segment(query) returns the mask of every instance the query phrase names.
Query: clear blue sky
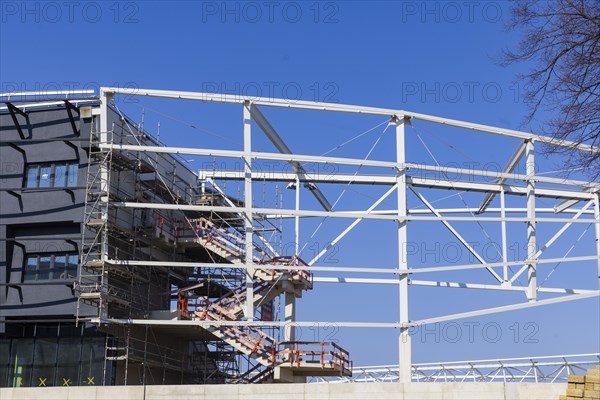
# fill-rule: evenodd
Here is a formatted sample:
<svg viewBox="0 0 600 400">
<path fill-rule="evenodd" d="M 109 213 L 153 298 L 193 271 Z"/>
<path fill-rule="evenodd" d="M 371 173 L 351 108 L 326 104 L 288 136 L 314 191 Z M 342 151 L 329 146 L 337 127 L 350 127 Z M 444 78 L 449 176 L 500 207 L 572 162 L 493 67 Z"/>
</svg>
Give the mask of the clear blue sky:
<svg viewBox="0 0 600 400">
<path fill-rule="evenodd" d="M 520 34 L 502 30 L 509 11 L 505 2 L 272 2 L 80 2 L 72 6 L 59 2 L 1 2 L 0 49 L 0 77 L 2 91 L 119 86 L 196 91 L 213 91 L 399 108 L 518 130 L 527 109 L 521 98 L 523 86 L 515 77 L 524 67 L 501 68 L 494 62 L 503 48 L 514 45 Z M 414 362 L 598 352 L 598 299 L 585 301 L 486 317 L 432 328 L 432 334 L 414 334 Z M 306 321 L 321 320 L 397 322 L 397 288 L 390 286 L 321 285 L 300 301 L 299 318 Z M 296 114 L 267 110 L 266 114 L 295 152 L 319 154 L 379 123 L 382 119 L 363 117 L 324 117 L 315 113 Z M 415 127 L 440 163 L 504 163 L 515 147 L 517 142 L 486 137 L 480 141 L 470 134 L 420 124 Z M 412 288 L 411 320 L 525 300 L 524 296 L 471 291 Z M 393 227 L 364 221 L 362 229 L 348 236 L 331 262 L 340 265 L 395 266 Z M 240 109 L 144 100 L 142 104 L 238 142 L 242 138 Z M 335 332 L 335 338 L 352 352 L 356 365 L 397 363 L 397 331 L 347 329 Z M 233 144 L 149 112 L 146 126 L 162 121 L 162 140 L 174 145 L 237 148 Z M 440 247 L 456 241 L 438 224 L 428 223 L 409 231 L 409 240 L 420 247 L 409 259 L 416 267 L 449 264 L 432 254 L 446 251 L 421 247 L 433 237 Z M 558 266 L 548 284 L 560 285 L 562 280 L 588 288 L 596 287 L 594 262 Z M 304 224 L 301 239 L 313 247 L 332 239 L 349 222 L 327 221 L 315 242 L 308 239 L 319 221 Z M 383 191 L 367 189 L 368 195 L 348 191 L 339 203 L 339 209 L 366 209 Z M 382 131 L 383 127 L 332 155 L 364 157 Z M 586 229 L 578 223 L 546 257 L 561 257 Z M 408 147 L 410 161 L 433 163 L 431 158 L 411 129 Z M 482 195 L 468 195 L 438 203 L 442 207 L 478 206 Z M 481 228 L 456 223 L 467 238 L 484 246 L 487 240 Z M 593 247 L 593 229 L 588 230 L 570 255 L 591 254 Z M 392 152 L 393 140 L 387 131 L 371 157 L 385 159 Z M 489 282 L 484 272 L 427 278 Z M 510 241 L 523 243 L 525 226 L 510 226 Z M 560 161 L 539 158 L 541 171 L 560 169 Z M 141 103 L 123 105 L 124 110 L 139 121 Z M 500 239 L 497 224 L 483 227 L 495 241 Z M 423 191 L 430 200 L 448 196 L 448 192 Z M 539 236 L 545 242 L 560 225 L 556 224 Z M 343 188 L 323 189 L 334 201 Z M 256 138 L 257 149 L 272 150 L 264 140 Z M 304 329 L 302 340 L 312 340 L 314 331 Z M 273 199 L 273 186 L 266 189 L 266 203 Z M 509 205 L 524 207 L 523 198 Z M 231 184 L 227 190 L 235 195 L 238 188 Z M 263 203 L 262 194 L 256 194 L 254 202 Z M 493 249 L 486 258 L 498 260 Z M 550 207 L 555 203 L 546 200 L 539 205 Z M 332 332 L 321 330 L 319 340 Z M 302 197 L 313 206 L 307 192 Z M 496 341 L 496 327 L 503 331 Z M 408 205 L 419 206 L 414 197 Z M 189 164 L 200 168 L 198 159 Z M 456 328 L 463 335 L 456 341 Z M 381 205 L 393 208 L 393 201 Z M 568 326 L 577 318 L 579 325 Z M 524 258 L 523 248 L 517 256 Z"/>
</svg>

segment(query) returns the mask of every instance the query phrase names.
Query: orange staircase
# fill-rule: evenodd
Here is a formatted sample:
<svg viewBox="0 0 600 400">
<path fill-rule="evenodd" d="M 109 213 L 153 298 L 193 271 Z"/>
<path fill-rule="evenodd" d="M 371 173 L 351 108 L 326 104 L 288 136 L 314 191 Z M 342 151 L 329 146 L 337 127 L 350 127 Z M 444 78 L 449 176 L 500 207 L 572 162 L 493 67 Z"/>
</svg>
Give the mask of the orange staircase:
<svg viewBox="0 0 600 400">
<path fill-rule="evenodd" d="M 348 352 L 333 342 L 279 342 L 256 327 L 245 325 L 235 325 L 234 321 L 242 321 L 244 311 L 246 307 L 246 283 L 232 289 L 215 300 L 203 295 L 190 304 L 186 298 L 177 305 L 181 318 L 203 321 L 224 321 L 232 324 L 211 326 L 204 328 L 242 353 L 256 361 L 256 365 L 240 376 L 233 379 L 230 383 L 293 382 L 304 382 L 307 376 L 351 376 L 351 362 Z M 307 270 L 308 265 L 297 256 L 286 256 L 268 257 L 266 252 L 254 244 L 255 252 L 263 254 L 262 258 L 254 257 L 256 264 L 253 277 L 254 304 L 255 308 L 272 300 L 285 292 L 292 292 L 299 297 L 304 290 L 313 289 L 313 275 Z M 191 221 L 197 224 L 194 234 L 194 241 L 202 245 L 208 250 L 233 263 L 242 263 L 245 258 L 243 238 L 203 218 Z M 303 266 L 304 269 L 293 268 Z"/>
</svg>

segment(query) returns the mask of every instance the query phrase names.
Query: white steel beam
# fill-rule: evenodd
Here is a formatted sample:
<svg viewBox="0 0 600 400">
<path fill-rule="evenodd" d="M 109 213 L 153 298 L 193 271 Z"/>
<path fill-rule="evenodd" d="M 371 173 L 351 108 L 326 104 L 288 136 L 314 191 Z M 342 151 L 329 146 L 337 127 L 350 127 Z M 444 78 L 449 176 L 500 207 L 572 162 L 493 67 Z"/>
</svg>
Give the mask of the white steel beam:
<svg viewBox="0 0 600 400">
<path fill-rule="evenodd" d="M 526 142 L 526 171 L 528 176 L 527 183 L 527 216 L 529 220 L 527 223 L 528 275 L 528 286 L 527 297 L 529 301 L 537 301 L 537 267 L 536 262 L 537 258 L 536 253 L 537 248 L 535 212 L 535 186 L 536 182 L 534 181 L 535 169 L 534 143 L 531 139 Z"/>
<path fill-rule="evenodd" d="M 244 237 L 245 245 L 245 264 L 247 265 L 246 276 L 246 301 L 245 316 L 250 321 L 254 320 L 254 279 L 253 240 L 253 221 L 254 215 L 252 211 L 253 206 L 252 187 L 251 126 L 250 104 L 245 101 L 243 109 L 244 168 L 245 177 L 244 184 L 244 221 L 245 233 Z"/>
<path fill-rule="evenodd" d="M 446 288 L 467 289 L 484 290 L 507 291 L 526 292 L 529 287 L 521 286 L 509 286 L 501 285 L 458 282 L 439 281 L 417 280 L 409 279 L 408 285 Z M 313 277 L 313 282 L 324 283 L 366 284 L 379 284 L 398 285 L 398 279 L 366 278 L 336 277 Z M 537 291 L 541 293 L 566 294 L 576 294 L 595 293 L 594 290 L 585 289 L 563 288 L 541 288 Z"/>
<path fill-rule="evenodd" d="M 559 213 L 564 211 L 566 209 L 577 204 L 580 200 L 564 199 L 556 205 L 553 207 L 555 213 Z"/>
<path fill-rule="evenodd" d="M 529 288 L 525 286 L 517 286 L 495 285 L 472 283 L 438 281 L 415 280 L 410 279 L 409 285 L 436 287 L 468 289 L 492 290 L 505 291 L 511 291 L 526 292 Z M 574 294 L 591 293 L 596 292 L 593 290 L 565 288 L 540 288 L 537 292 L 544 293 L 569 294 Z"/>
<path fill-rule="evenodd" d="M 0 93 L 0 97 L 11 97 L 15 96 L 20 97 L 28 97 L 30 96 L 37 97 L 55 95 L 63 95 L 86 94 L 93 94 L 95 93 L 94 89 L 87 89 L 83 90 L 66 90 L 44 91 L 38 91 L 16 92 L 6 92 Z"/>
<path fill-rule="evenodd" d="M 586 144 L 582 144 L 564 140 L 561 140 L 546 136 L 513 130 L 478 124 L 423 114 L 411 112 L 401 111 L 405 116 L 429 122 L 477 131 L 526 140 L 535 140 L 550 145 L 560 147 L 566 147 L 576 149 L 583 151 L 596 153 L 600 151 L 598 147 L 591 146 Z"/>
<path fill-rule="evenodd" d="M 353 328 L 399 328 L 400 324 L 396 322 L 353 322 L 311 321 L 297 321 L 293 322 L 279 321 L 252 321 L 208 320 L 196 320 L 156 319 L 127 319 L 105 318 L 89 318 L 88 321 L 95 324 L 143 325 L 193 327 L 211 327 L 228 326 L 241 327 L 245 326 L 260 327 L 279 327 L 283 328 L 288 326 L 301 327 L 331 326 Z"/>
<path fill-rule="evenodd" d="M 409 185 L 409 189 L 421 200 L 422 203 L 436 215 L 436 217 L 440 218 L 440 221 L 465 247 L 481 264 L 487 264 L 486 260 L 481 257 L 469 243 L 456 231 L 451 224 L 447 222 L 444 218 L 427 200 L 424 196 Z M 503 280 L 493 269 L 488 267 L 487 269 L 498 282 L 502 282 Z"/>
<path fill-rule="evenodd" d="M 385 175 L 381 174 L 350 174 L 338 173 L 316 172 L 306 172 L 299 178 L 301 183 L 349 184 L 347 183 L 370 185 L 394 185 L 396 182 L 396 174 Z M 262 181 L 285 182 L 294 182 L 298 176 L 293 172 L 287 171 L 253 171 L 253 179 Z M 243 171 L 235 170 L 201 170 L 197 172 L 200 179 L 212 178 L 218 180 L 232 180 L 236 181 L 243 180 Z"/>
<path fill-rule="evenodd" d="M 443 214 L 472 214 L 477 212 L 478 208 L 437 208 L 437 211 Z M 424 208 L 424 209 L 413 208 L 408 210 L 408 215 L 427 215 L 434 214 L 429 210 Z M 526 214 L 527 210 L 526 208 L 510 208 L 506 207 L 505 213 Z M 543 214 L 554 214 L 553 208 L 536 207 L 536 215 Z M 370 213 L 381 215 L 389 215 L 396 214 L 395 210 L 387 209 L 389 210 L 374 210 Z M 491 208 L 489 207 L 481 214 L 486 213 L 493 214 L 502 213 L 501 208 Z M 568 209 L 562 212 L 568 214 L 576 214 L 582 209 Z M 581 213 L 584 215 L 594 215 L 594 210 L 586 210 Z M 275 218 L 278 216 L 271 215 L 266 215 L 265 218 Z M 337 211 L 340 213 L 355 212 L 353 211 Z M 291 216 L 279 216 L 281 218 L 288 218 Z"/>
<path fill-rule="evenodd" d="M 270 208 L 253 208 L 252 212 L 257 215 L 286 216 L 317 217 L 340 218 L 355 219 L 360 218 L 378 220 L 398 220 L 398 215 L 392 215 L 369 213 L 364 211 L 342 212 L 332 212 L 312 210 L 276 209 Z M 129 202 L 112 202 L 110 206 L 130 208 L 161 209 L 169 210 L 219 212 L 244 212 L 244 207 L 210 206 L 196 205 L 130 202 Z M 407 215 L 403 220 L 412 221 L 466 221 L 499 222 L 503 221 L 512 222 L 529 222 L 530 218 L 509 217 L 505 218 L 497 217 L 471 217 L 461 216 L 455 217 L 445 216 L 447 217 Z M 550 218 L 536 217 L 533 221 L 548 223 L 562 223 L 566 222 L 588 224 L 595 220 L 589 219 L 584 219 L 574 220 L 566 218 Z"/>
<path fill-rule="evenodd" d="M 98 138 L 100 142 L 105 142 L 112 141 L 112 131 L 109 138 L 109 131 L 113 129 L 108 125 L 108 116 L 109 104 L 113 98 L 112 94 L 101 91 L 100 96 L 101 101 L 100 108 L 100 130 Z M 108 201 L 108 194 L 110 190 L 110 184 L 109 179 L 110 175 L 109 167 L 102 161 L 98 167 L 100 170 L 100 191 L 105 198 L 98 201 Z M 102 252 L 100 256 L 101 260 L 104 261 L 108 258 L 108 238 L 107 223 L 109 215 L 107 211 L 102 213 L 102 220 L 105 221 L 104 225 L 100 234 L 102 238 Z M 87 229 L 87 227 L 82 227 L 82 229 Z M 86 185 L 90 185 L 89 181 Z"/>
<path fill-rule="evenodd" d="M 490 178 L 509 180 L 527 181 L 530 177 L 528 174 L 523 174 L 500 172 L 484 170 L 460 168 L 444 166 L 436 166 L 425 164 L 406 163 L 408 169 L 433 172 L 439 174 L 439 177 L 443 177 L 447 178 L 447 174 L 456 174 L 460 176 L 465 176 L 470 178 L 471 180 L 473 176 L 478 176 Z M 589 188 L 594 188 L 598 184 L 586 181 L 574 180 L 533 175 L 534 181 L 553 184 L 577 186 L 583 186 Z M 496 186 L 500 186 L 497 182 Z"/>
<path fill-rule="evenodd" d="M 494 183 L 459 181 L 440 178 L 423 177 L 411 175 L 407 178 L 407 182 L 416 187 L 457 190 L 487 192 L 494 191 L 499 192 L 504 188 L 506 194 L 523 196 L 527 194 L 527 190 L 526 186 L 512 185 L 507 184 L 501 185 Z M 535 194 L 539 197 L 576 199 L 588 200 L 593 198 L 593 194 L 580 191 L 554 189 L 537 188 Z"/>
<path fill-rule="evenodd" d="M 255 159 L 271 160 L 275 160 L 287 162 L 297 162 L 333 164 L 376 167 L 396 169 L 398 163 L 387 161 L 365 160 L 351 158 L 331 157 L 293 154 L 279 154 L 267 152 L 251 152 L 251 157 Z M 113 144 L 103 143 L 98 146 L 101 148 L 123 151 L 136 151 L 154 153 L 181 154 L 204 156 L 211 157 L 240 158 L 244 158 L 244 152 L 235 150 L 203 149 L 179 147 L 149 146 L 133 145 Z"/>
<path fill-rule="evenodd" d="M 560 213 L 571 207 L 575 205 L 580 201 L 578 200 L 573 200 L 565 199 L 560 202 L 556 205 L 555 205 L 553 209 L 555 213 Z M 584 190 L 585 192 L 592 193 L 596 192 L 600 190 L 600 184 L 596 183 L 589 187 Z"/>
<path fill-rule="evenodd" d="M 504 168 L 502 172 L 506 174 L 512 173 L 524 155 L 526 147 L 525 142 L 521 142 L 513 154 Z M 489 192 L 484 198 L 479 207 L 478 213 L 484 212 L 494 198 L 496 194 L 495 192 Z M 502 185 L 507 179 L 503 177 L 499 177 L 496 183 Z"/>
<path fill-rule="evenodd" d="M 323 183 L 332 184 L 345 183 L 372 185 L 393 185 L 396 181 L 396 174 L 355 174 L 316 172 L 307 172 L 300 178 L 301 182 Z M 197 172 L 200 179 L 212 178 L 218 180 L 236 180 L 240 181 L 244 179 L 243 171 L 239 170 L 201 170 Z M 293 172 L 283 170 L 281 171 L 270 171 L 266 172 L 258 171 L 253 172 L 253 179 L 264 181 L 271 181 L 294 182 L 297 175 Z M 449 180 L 441 177 L 453 171 L 447 171 L 445 167 L 427 166 L 420 166 L 423 170 L 426 168 L 433 170 L 441 176 L 433 178 L 426 175 L 409 175 L 416 185 L 419 180 L 426 182 L 433 180 L 436 181 L 448 182 Z M 536 180 L 547 183 L 567 185 L 570 186 L 589 186 L 590 184 L 582 181 L 572 180 L 567 180 L 536 176 Z M 461 181 L 466 184 L 471 183 L 480 183 L 489 186 L 475 187 L 480 191 L 488 190 L 496 192 L 500 191 L 501 184 L 497 183 L 485 182 Z M 502 176 L 497 177 L 498 173 L 491 171 L 476 171 L 474 175 L 490 178 L 488 177 L 507 180 L 506 174 L 502 173 Z M 524 180 L 525 175 L 509 175 L 515 180 Z M 464 172 L 459 174 L 465 175 L 467 171 L 471 172 L 474 170 L 456 169 Z M 416 170 L 415 164 L 406 164 L 406 166 Z M 594 190 L 586 190 L 590 193 Z M 452 180 L 453 183 L 458 180 Z"/>
<path fill-rule="evenodd" d="M 405 127 L 408 120 L 402 117 L 397 117 L 393 120 L 396 124 L 396 161 L 399 165 L 396 185 L 397 193 L 397 215 L 398 265 L 398 270 L 409 270 L 408 262 L 407 247 L 408 242 L 407 233 L 407 209 L 406 170 L 400 166 L 404 165 L 406 161 L 405 136 Z M 399 381 L 402 383 L 410 383 L 412 378 L 412 345 L 408 327 L 409 320 L 409 290 L 408 286 L 409 274 L 405 273 L 400 273 L 398 277 L 399 293 L 399 321 L 400 325 L 399 346 Z"/>
<path fill-rule="evenodd" d="M 507 243 L 506 226 L 506 222 L 502 220 L 501 225 L 501 231 L 502 251 L 503 273 L 503 283 L 507 284 L 508 280 L 508 270 Z M 502 218 L 506 218 L 505 193 L 503 187 L 500 193 L 500 199 L 501 207 L 500 209 Z M 487 208 L 482 209 L 480 206 L 479 213 L 484 212 Z"/>
<path fill-rule="evenodd" d="M 445 214 L 469 214 L 477 212 L 477 208 L 437 208 L 438 212 Z M 563 213 L 576 214 L 582 211 L 582 215 L 592 215 L 594 214 L 593 210 L 569 209 L 563 211 Z M 505 213 L 517 213 L 526 214 L 527 210 L 526 208 L 509 207 L 505 207 Z M 554 212 L 553 208 L 541 207 L 536 207 L 536 214 L 553 214 Z M 431 210 L 421 209 L 409 209 L 409 214 L 417 215 L 418 214 L 431 214 Z M 502 208 L 493 208 L 489 207 L 483 212 L 488 213 L 502 213 Z M 393 213 L 393 210 L 378 210 L 373 213 Z"/>
<path fill-rule="evenodd" d="M 101 91 L 139 96 L 158 97 L 213 102 L 241 104 L 248 100 L 251 104 L 296 109 L 308 109 L 326 111 L 346 112 L 370 115 L 400 116 L 450 126 L 515 138 L 536 140 L 553 146 L 566 147 L 588 152 L 596 152 L 600 151 L 597 147 L 564 140 L 558 140 L 550 137 L 513 130 L 484 125 L 400 110 L 389 109 L 330 103 L 270 98 L 195 92 L 158 90 L 132 88 L 102 87 Z"/>
<path fill-rule="evenodd" d="M 475 269 L 482 269 L 488 267 L 499 267 L 503 266 L 503 262 L 479 264 L 454 265 L 434 267 L 414 268 L 403 270 L 393 267 L 388 268 L 374 267 L 326 266 L 283 266 L 261 265 L 261 269 L 270 270 L 291 270 L 324 271 L 378 274 L 416 274 L 446 272 Z M 228 269 L 244 269 L 248 267 L 243 263 L 224 263 L 194 262 L 160 261 L 120 260 L 108 259 L 106 262 L 113 265 L 132 266 L 170 266 L 174 268 L 181 268 L 210 267 Z M 538 264 L 550 264 L 560 262 L 570 262 L 597 261 L 598 257 L 595 254 L 590 256 L 580 256 L 542 259 L 538 260 Z M 506 263 L 511 266 L 518 265 L 522 265 L 525 261 L 513 261 Z"/>
<path fill-rule="evenodd" d="M 540 300 L 532 302 L 525 302 L 512 305 L 496 307 L 473 311 L 448 315 L 439 317 L 429 318 L 411 322 L 411 325 L 416 326 L 467 318 L 492 314 L 540 306 L 578 300 L 600 296 L 600 291 L 592 291 L 588 293 L 569 295 L 548 299 Z"/>
<path fill-rule="evenodd" d="M 398 114 L 398 110 L 360 106 L 331 103 L 296 100 L 273 98 L 247 96 L 232 94 L 206 93 L 200 92 L 156 90 L 150 89 L 115 88 L 111 87 L 102 89 L 110 92 L 126 94 L 133 96 L 143 96 L 165 98 L 169 98 L 207 102 L 238 104 L 242 104 L 246 101 L 256 105 L 297 109 L 303 109 L 323 111 L 345 112 L 369 115 L 383 115 L 392 117 L 393 115 Z"/>
</svg>

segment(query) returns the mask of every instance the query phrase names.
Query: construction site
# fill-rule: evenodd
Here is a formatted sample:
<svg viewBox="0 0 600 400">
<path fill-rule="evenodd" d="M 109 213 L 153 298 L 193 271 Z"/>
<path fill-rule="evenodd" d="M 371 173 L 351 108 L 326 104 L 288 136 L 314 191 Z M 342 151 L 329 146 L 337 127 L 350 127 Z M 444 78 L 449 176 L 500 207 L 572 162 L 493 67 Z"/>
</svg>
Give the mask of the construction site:
<svg viewBox="0 0 600 400">
<path fill-rule="evenodd" d="M 84 392 L 92 386 L 132 386 L 131 399 L 154 392 L 154 398 L 168 398 L 174 390 L 193 397 L 266 395 L 295 398 L 355 398 L 407 394 L 452 392 L 455 396 L 480 396 L 483 390 L 491 398 L 557 398 L 566 391 L 567 375 L 581 372 L 599 363 L 598 343 L 589 343 L 590 353 L 535 360 L 531 357 L 500 362 L 487 359 L 425 364 L 413 362 L 412 329 L 426 325 L 587 299 L 600 298 L 600 185 L 588 180 L 541 173 L 534 154 L 545 145 L 587 153 L 600 151 L 597 147 L 554 140 L 545 136 L 393 109 L 207 93 L 107 87 L 94 91 L 1 94 L 0 114 L 1 185 L 0 192 L 0 387 L 1 399 L 25 398 L 43 390 L 80 390 L 77 395 L 89 398 L 120 398 L 118 392 Z M 415 162 L 407 136 L 418 122 L 509 142 L 510 155 L 500 170 L 442 165 L 417 132 L 433 162 Z M 339 130 L 360 126 L 357 118 L 373 118 L 373 127 L 348 140 L 348 136 L 331 138 L 334 151 L 370 132 L 382 132 L 365 156 L 365 146 L 358 157 L 294 153 L 281 124 L 291 112 L 321 121 L 320 113 L 354 118 Z M 236 149 L 164 144 L 188 141 L 148 121 L 151 108 L 161 100 L 204 106 L 209 115 L 216 106 L 226 107 L 237 120 L 224 127 L 241 147 Z M 510 296 L 488 307 L 476 304 L 448 313 L 430 307 L 429 316 L 409 317 L 409 292 L 419 287 L 439 291 L 465 291 L 483 296 Z M 410 245 L 420 233 L 427 240 L 454 240 L 465 253 L 452 262 L 420 263 Z M 383 291 L 382 314 L 369 315 L 369 300 L 347 307 L 344 299 L 324 296 L 332 287 L 366 285 Z M 364 367 L 352 357 L 370 340 L 371 331 L 391 331 L 387 366 Z M 356 266 L 324 262 L 354 230 L 365 246 L 356 255 Z M 344 343 L 344 335 L 310 336 L 305 329 L 333 325 L 338 329 L 360 330 L 363 339 Z M 475 227 L 477 236 L 494 245 L 499 257 L 493 259 L 473 246 L 467 223 Z M 572 243 L 553 245 L 582 226 L 577 255 L 559 254 Z M 121 109 L 131 100 L 149 103 L 136 119 Z M 432 193 L 458 194 L 447 208 L 436 207 Z M 356 191 L 349 206 L 340 202 L 346 191 L 369 190 L 365 201 Z M 276 389 L 238 389 L 236 384 L 258 384 Z M 514 255 L 508 246 L 518 240 L 526 252 Z M 410 233 L 415 225 L 437 226 L 439 236 L 428 228 Z M 321 245 L 308 252 L 306 237 Z M 462 381 L 465 387 L 438 386 Z M 271 118 L 272 109 L 286 114 Z M 374 384 L 397 385 L 383 390 Z M 335 315 L 351 316 L 346 322 Z M 195 157 L 194 169 L 187 157 Z"/>
</svg>

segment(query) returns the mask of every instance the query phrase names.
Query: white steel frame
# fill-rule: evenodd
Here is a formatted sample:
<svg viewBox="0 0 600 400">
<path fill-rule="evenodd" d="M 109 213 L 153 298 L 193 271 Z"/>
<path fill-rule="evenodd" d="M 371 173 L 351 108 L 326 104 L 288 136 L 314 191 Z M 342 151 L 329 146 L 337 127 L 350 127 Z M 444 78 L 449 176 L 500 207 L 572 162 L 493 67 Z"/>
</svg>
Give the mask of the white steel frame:
<svg viewBox="0 0 600 400">
<path fill-rule="evenodd" d="M 553 139 L 545 136 L 399 110 L 315 102 L 265 98 L 247 98 L 233 95 L 159 90 L 114 88 L 101 88 L 100 97 L 103 111 L 115 94 L 237 104 L 243 107 L 243 151 L 171 147 L 101 144 L 105 149 L 232 158 L 243 160 L 243 169 L 236 171 L 199 171 L 199 179 L 236 180 L 244 183 L 244 206 L 231 207 L 123 202 L 110 203 L 112 207 L 237 212 L 245 217 L 246 259 L 244 264 L 209 264 L 213 267 L 247 269 L 247 299 L 253 299 L 252 274 L 254 263 L 252 255 L 253 219 L 257 216 L 296 218 L 296 249 L 300 219 L 314 217 L 343 218 L 354 220 L 333 242 L 339 241 L 364 219 L 393 221 L 396 225 L 399 249 L 397 266 L 351 267 L 310 265 L 310 271 L 321 271 L 392 275 L 393 279 L 315 277 L 315 281 L 327 283 L 390 284 L 398 286 L 399 308 L 398 323 L 326 321 L 342 327 L 399 328 L 399 363 L 396 367 L 400 382 L 410 382 L 412 375 L 411 341 L 407 331 L 413 326 L 539 306 L 600 296 L 600 291 L 571 288 L 539 288 L 537 284 L 537 265 L 554 262 L 574 262 L 596 260 L 600 278 L 600 214 L 599 183 L 535 175 L 535 144 L 541 143 L 570 148 L 585 152 L 599 152 L 600 148 Z M 396 161 L 387 161 L 294 154 L 262 113 L 259 107 L 313 110 L 383 116 L 388 117 L 390 125 L 395 126 Z M 405 129 L 410 120 L 419 120 L 522 140 L 502 172 L 454 168 L 408 163 L 405 156 Z M 526 302 L 412 321 L 408 312 L 410 285 L 493 290 L 522 291 L 526 296 Z M 480 263 L 424 268 L 414 268 L 407 264 L 407 221 L 440 221 L 475 257 Z M 336 212 L 318 187 L 318 183 L 387 185 L 391 188 L 367 210 Z M 470 246 L 453 225 L 453 221 L 501 222 L 502 228 L 502 262 L 489 263 Z M 589 256 L 568 257 L 557 259 L 539 259 L 542 252 L 554 243 L 570 225 L 576 223 L 595 224 L 596 248 Z M 296 209 L 255 208 L 252 203 L 252 182 L 264 180 L 285 182 L 296 186 Z M 479 208 L 437 209 L 419 192 L 419 188 L 433 188 L 478 191 L 486 194 Z M 166 325 L 195 325 L 313 326 L 316 322 L 299 322 L 287 319 L 283 322 L 269 322 L 253 321 L 253 301 L 247 301 L 246 320 L 239 322 L 216 321 L 114 320 L 94 320 L 98 323 L 106 322 Z M 492 274 L 498 284 L 486 284 L 413 280 L 412 275 L 484 268 Z M 506 253 L 506 221 L 527 223 L 527 259 L 509 263 Z M 329 174 L 309 173 L 301 166 L 303 162 L 389 168 L 390 174 Z M 279 151 L 275 153 L 252 151 L 251 124 L 253 120 Z M 252 171 L 252 160 L 278 160 L 291 164 L 294 173 Z M 458 181 L 441 178 L 431 179 L 411 172 L 434 171 L 441 174 L 456 173 L 472 176 L 496 178 L 495 182 Z M 547 222 L 564 223 L 563 227 L 539 250 L 536 238 L 536 224 Z M 299 189 L 301 183 L 307 184 L 323 210 L 301 209 Z M 121 265 L 161 265 L 175 267 L 198 267 L 199 263 L 119 260 L 105 260 Z M 505 195 L 526 196 L 526 208 L 509 208 L 505 206 Z M 407 207 L 407 190 L 413 191 L 428 209 L 413 210 Z M 378 205 L 395 191 L 397 199 L 397 210 L 374 210 Z M 536 207 L 536 197 L 554 198 L 560 201 L 553 209 Z M 526 175 L 513 172 L 521 157 L 526 157 Z M 515 279 L 527 270 L 527 286 L 512 286 Z M 537 292 L 562 294 L 556 298 L 538 300 Z M 500 196 L 500 208 L 488 208 L 494 196 Z M 574 214 L 570 218 L 546 216 L 550 213 Z M 520 271 L 510 276 L 508 266 L 520 266 Z M 525 213 L 527 217 L 507 217 L 507 213 Z M 538 187 L 540 183 L 559 185 L 551 188 Z M 260 266 L 265 270 L 291 267 Z M 458 213 L 476 213 L 470 216 L 450 216 Z M 493 212 L 500 212 L 500 217 L 483 216 Z M 580 208 L 572 208 L 582 201 L 588 203 Z M 327 249 L 309 263 L 314 264 Z"/>
<path fill-rule="evenodd" d="M 584 354 L 489 360 L 473 360 L 437 363 L 421 363 L 412 365 L 413 381 L 420 382 L 499 382 L 566 383 L 568 374 L 586 374 L 587 369 L 593 368 L 600 363 L 600 354 L 596 353 Z M 394 365 L 353 367 L 353 377 L 325 378 L 314 378 L 312 383 L 325 382 L 331 383 L 360 382 L 399 382 L 398 366 Z"/>
</svg>

